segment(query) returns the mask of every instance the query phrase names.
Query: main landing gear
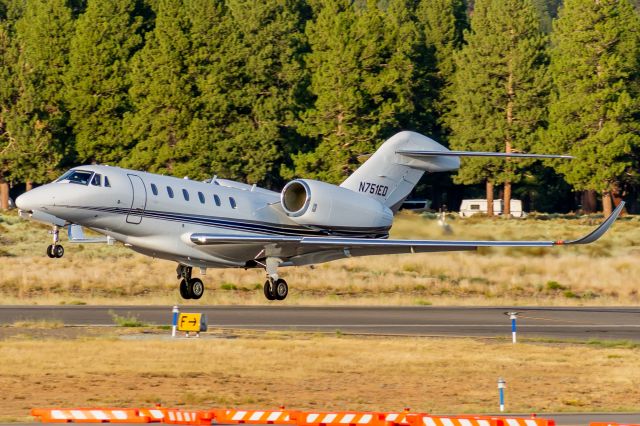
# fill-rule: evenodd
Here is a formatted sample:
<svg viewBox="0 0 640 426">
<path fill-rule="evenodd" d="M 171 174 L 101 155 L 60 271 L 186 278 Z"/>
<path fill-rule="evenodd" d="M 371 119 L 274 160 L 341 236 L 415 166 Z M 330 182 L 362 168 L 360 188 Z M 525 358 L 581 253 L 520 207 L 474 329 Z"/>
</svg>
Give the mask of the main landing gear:
<svg viewBox="0 0 640 426">
<path fill-rule="evenodd" d="M 59 230 L 58 226 L 54 226 L 51 232 L 53 239 L 53 243 L 47 247 L 46 253 L 49 258 L 62 258 L 64 254 L 64 248 L 59 244 Z"/>
<path fill-rule="evenodd" d="M 267 279 L 264 285 L 264 295 L 269 300 L 284 300 L 288 294 L 288 286 L 285 280 L 278 277 L 277 268 L 282 261 L 277 258 L 270 257 L 266 259 L 265 269 L 267 273 Z"/>
<path fill-rule="evenodd" d="M 183 299 L 200 299 L 204 292 L 204 283 L 198 278 L 192 278 L 192 267 L 179 264 L 176 271 L 178 279 L 182 278 L 179 286 L 180 294 Z"/>
</svg>

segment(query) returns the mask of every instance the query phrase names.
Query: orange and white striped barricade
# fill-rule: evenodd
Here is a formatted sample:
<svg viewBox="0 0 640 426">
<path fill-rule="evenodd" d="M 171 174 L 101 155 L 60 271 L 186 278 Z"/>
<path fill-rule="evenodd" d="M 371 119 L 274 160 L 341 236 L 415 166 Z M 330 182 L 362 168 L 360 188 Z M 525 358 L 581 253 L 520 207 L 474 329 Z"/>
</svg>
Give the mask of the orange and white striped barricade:
<svg viewBox="0 0 640 426">
<path fill-rule="evenodd" d="M 469 417 L 447 416 L 437 416 L 417 414 L 407 414 L 407 420 L 410 426 L 505 426 L 503 421 L 501 419 L 493 418 L 477 418 Z"/>
<path fill-rule="evenodd" d="M 416 416 L 425 416 L 429 414 L 423 413 L 424 414 L 416 413 L 410 413 L 407 408 L 405 411 L 396 413 L 385 413 L 385 417 L 384 419 L 387 425 L 391 426 L 392 425 L 409 425 L 409 416 L 415 417 Z"/>
<path fill-rule="evenodd" d="M 631 424 L 629 423 L 625 423 L 605 422 L 592 422 L 591 421 L 590 426 L 640 426 L 640 423 Z"/>
<path fill-rule="evenodd" d="M 166 408 L 163 409 L 164 413 L 163 423 L 169 424 L 192 425 L 211 425 L 213 416 L 213 412 L 210 410 L 194 410 L 176 409 Z"/>
<path fill-rule="evenodd" d="M 161 422 L 165 419 L 166 408 L 162 407 L 155 407 L 153 408 L 142 408 L 138 409 L 140 416 L 148 417 L 150 422 Z"/>
<path fill-rule="evenodd" d="M 296 424 L 299 426 L 386 426 L 386 414 L 375 412 L 302 412 L 297 413 Z"/>
<path fill-rule="evenodd" d="M 213 416 L 217 423 L 224 424 L 295 424 L 295 422 L 292 418 L 291 413 L 293 412 L 286 410 L 231 410 L 212 410 Z"/>
<path fill-rule="evenodd" d="M 480 415 L 476 416 L 454 416 L 458 418 L 477 419 L 483 419 L 487 420 L 492 419 L 498 420 L 503 422 L 504 426 L 555 426 L 555 421 L 552 419 L 532 417 L 530 418 L 523 417 L 521 418 L 502 416 L 483 416 Z"/>
<path fill-rule="evenodd" d="M 137 409 L 101 408 L 74 408 L 72 409 L 31 409 L 31 415 L 40 419 L 40 421 L 48 423 L 65 423 L 69 422 L 78 423 L 150 423 L 149 417 L 141 416 Z"/>
</svg>

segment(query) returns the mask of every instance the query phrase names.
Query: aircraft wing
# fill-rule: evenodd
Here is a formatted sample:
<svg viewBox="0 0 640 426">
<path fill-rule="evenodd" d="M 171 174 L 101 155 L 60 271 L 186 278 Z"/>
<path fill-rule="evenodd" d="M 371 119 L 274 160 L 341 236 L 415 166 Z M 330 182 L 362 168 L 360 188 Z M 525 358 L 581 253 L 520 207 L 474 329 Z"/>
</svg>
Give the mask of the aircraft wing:
<svg viewBox="0 0 640 426">
<path fill-rule="evenodd" d="M 595 241 L 605 234 L 620 214 L 625 205 L 621 202 L 611 215 L 590 233 L 580 238 L 571 240 L 537 241 L 480 241 L 458 240 L 414 240 L 323 237 L 285 236 L 269 235 L 226 235 L 202 233 L 195 233 L 190 235 L 190 240 L 195 244 L 201 246 L 226 245 L 259 245 L 264 247 L 266 254 L 295 260 L 296 257 L 308 256 L 314 253 L 325 253 L 328 260 L 342 257 L 389 254 L 475 250 L 479 247 L 549 247 L 567 245 L 589 244 Z"/>
</svg>

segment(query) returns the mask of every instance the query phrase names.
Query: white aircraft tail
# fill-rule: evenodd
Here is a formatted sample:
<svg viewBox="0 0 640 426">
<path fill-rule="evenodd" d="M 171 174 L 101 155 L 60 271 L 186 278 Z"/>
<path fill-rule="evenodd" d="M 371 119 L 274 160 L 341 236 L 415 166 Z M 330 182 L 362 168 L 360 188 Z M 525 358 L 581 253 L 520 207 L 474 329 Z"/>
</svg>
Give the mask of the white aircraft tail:
<svg viewBox="0 0 640 426">
<path fill-rule="evenodd" d="M 340 185 L 341 187 L 369 195 L 394 211 L 398 210 L 403 202 L 411 192 L 425 171 L 437 172 L 457 170 L 461 164 L 457 156 L 441 156 L 437 153 L 450 152 L 446 147 L 427 137 L 418 133 L 407 131 L 403 131 L 395 135 L 383 143 L 371 157 Z M 425 153 L 430 153 L 430 155 L 421 157 L 402 153 L 401 151 Z"/>
<path fill-rule="evenodd" d="M 383 143 L 375 153 L 345 181 L 340 186 L 351 190 L 369 195 L 394 211 L 397 211 L 425 172 L 440 172 L 457 170 L 460 166 L 460 157 L 499 157 L 547 159 L 551 158 L 572 159 L 573 157 L 566 155 L 557 155 L 518 153 L 500 153 L 486 152 L 452 151 L 435 141 L 419 133 L 408 131 L 403 131 L 395 135 Z"/>
</svg>

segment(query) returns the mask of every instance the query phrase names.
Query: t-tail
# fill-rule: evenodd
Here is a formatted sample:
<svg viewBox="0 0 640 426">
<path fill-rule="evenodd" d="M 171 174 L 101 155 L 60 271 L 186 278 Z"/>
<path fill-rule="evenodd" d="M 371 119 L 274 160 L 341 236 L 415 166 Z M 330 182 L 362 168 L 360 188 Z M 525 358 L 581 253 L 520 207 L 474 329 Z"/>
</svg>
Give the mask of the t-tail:
<svg viewBox="0 0 640 426">
<path fill-rule="evenodd" d="M 395 135 L 383 143 L 377 151 L 360 167 L 339 186 L 357 192 L 369 195 L 394 211 L 398 210 L 425 172 L 441 172 L 457 170 L 460 166 L 460 157 L 502 157 L 525 158 L 554 158 L 571 159 L 571 156 L 563 155 L 530 154 L 522 153 L 501 153 L 458 151 L 452 151 L 430 138 L 415 132 L 403 131 Z"/>
</svg>

